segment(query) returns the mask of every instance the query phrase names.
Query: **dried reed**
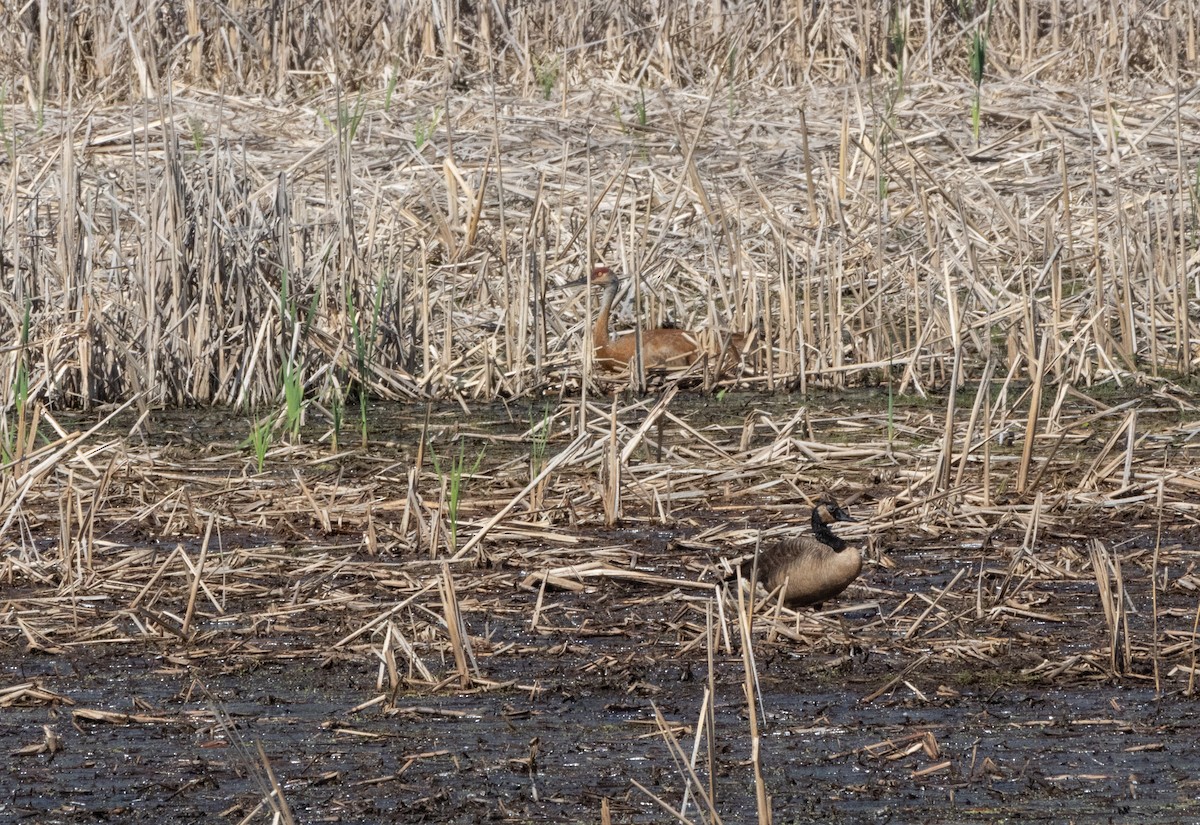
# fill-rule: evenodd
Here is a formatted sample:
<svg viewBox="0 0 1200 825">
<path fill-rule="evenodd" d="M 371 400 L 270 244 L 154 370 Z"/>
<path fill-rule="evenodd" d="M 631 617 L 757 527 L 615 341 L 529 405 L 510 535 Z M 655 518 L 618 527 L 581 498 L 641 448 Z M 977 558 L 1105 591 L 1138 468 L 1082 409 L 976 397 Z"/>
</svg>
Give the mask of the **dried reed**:
<svg viewBox="0 0 1200 825">
<path fill-rule="evenodd" d="M 1194 8 L 1173 2 L 1148 15 L 1056 0 L 995 6 L 984 23 L 931 3 L 889 20 L 866 1 L 577 6 L 546 3 L 341 4 L 338 19 L 316 14 L 298 36 L 286 19 L 199 1 L 130 17 L 89 1 L 0 9 L 0 44 L 10 79 L 0 97 L 0 439 L 0 625 L 4 644 L 55 657 L 85 644 L 123 651 L 161 644 L 190 663 L 231 642 L 246 655 L 377 661 L 375 691 L 352 709 L 394 708 L 400 690 L 540 692 L 538 684 L 489 680 L 513 658 L 569 654 L 578 640 L 637 639 L 653 656 L 706 657 L 709 677 L 690 759 L 660 716 L 658 729 L 708 820 L 719 819 L 716 746 L 717 693 L 740 645 L 756 812 L 770 822 L 773 792 L 761 749 L 762 697 L 755 644 L 852 668 L 855 643 L 907 663 L 862 693 L 867 705 L 894 690 L 928 703 L 927 670 L 1022 656 L 1021 678 L 1059 684 L 1143 678 L 1137 665 L 1151 659 L 1159 694 L 1196 687 L 1200 580 L 1186 535 L 1198 518 L 1194 389 L 1197 203 L 1192 137 L 1200 127 Z M 828 614 L 726 605 L 713 577 L 722 560 L 794 529 L 814 488 L 844 484 L 877 500 L 880 516 L 853 535 L 884 555 Z M 612 322 L 758 332 L 743 375 L 670 383 L 653 402 L 619 392 L 653 388 L 654 375 L 608 385 L 590 370 L 592 303 L 551 289 L 602 258 L 639 277 Z M 214 405 L 268 425 L 253 462 L 237 437 L 174 426 L 161 408 Z M 424 453 L 439 437 L 482 441 L 487 458 L 454 503 Z M 924 753 L 930 763 L 910 774 L 932 782 L 949 767 L 931 733 L 847 753 Z M 74 702 L 25 678 L 0 689 L 0 706 Z M 263 753 L 249 761 L 275 816 L 292 816 Z M 390 428 L 381 400 L 451 403 Z M 358 402 L 360 447 L 338 452 L 344 405 Z M 73 719 L 125 724 L 162 717 L 77 707 Z M 1147 569 L 1155 621 L 1145 629 L 1131 610 Z M 972 74 L 962 37 L 983 31 L 988 59 Z M 506 409 L 528 399 L 548 405 L 538 428 Z M 707 792 L 696 769 L 700 735 L 708 737 Z M 521 628 L 520 641 L 496 642 L 488 624 Z M 1151 512 L 1154 556 L 1139 548 Z M 1106 621 L 1098 633 L 1090 620 L 1097 595 Z"/>
</svg>

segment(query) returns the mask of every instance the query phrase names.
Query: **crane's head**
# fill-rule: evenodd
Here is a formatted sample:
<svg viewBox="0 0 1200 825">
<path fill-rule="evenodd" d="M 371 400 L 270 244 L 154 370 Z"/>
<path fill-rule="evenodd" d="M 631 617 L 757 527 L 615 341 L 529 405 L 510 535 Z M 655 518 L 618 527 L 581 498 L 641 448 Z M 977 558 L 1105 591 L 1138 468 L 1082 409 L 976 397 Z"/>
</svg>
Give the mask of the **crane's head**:
<svg viewBox="0 0 1200 825">
<path fill-rule="evenodd" d="M 566 288 L 586 285 L 593 286 L 604 286 L 615 285 L 619 283 L 619 276 L 608 267 L 602 265 L 594 268 L 591 274 L 582 278 L 562 284 L 562 288 Z"/>
<path fill-rule="evenodd" d="M 588 280 L 591 285 L 596 286 L 605 286 L 611 284 L 619 283 L 619 276 L 611 269 L 607 266 L 600 265 L 594 268 Z"/>
</svg>

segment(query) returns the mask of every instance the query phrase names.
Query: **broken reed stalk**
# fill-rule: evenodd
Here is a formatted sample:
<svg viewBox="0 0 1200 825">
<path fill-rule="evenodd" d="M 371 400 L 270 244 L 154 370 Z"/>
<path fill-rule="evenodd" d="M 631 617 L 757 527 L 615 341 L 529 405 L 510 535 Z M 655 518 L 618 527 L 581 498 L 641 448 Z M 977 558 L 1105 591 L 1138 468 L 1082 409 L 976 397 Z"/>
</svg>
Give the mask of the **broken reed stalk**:
<svg viewBox="0 0 1200 825">
<path fill-rule="evenodd" d="M 744 675 L 743 686 L 746 700 L 751 750 L 750 759 L 754 774 L 756 806 L 759 825 L 771 825 L 772 815 L 770 800 L 766 787 L 762 767 L 761 738 L 759 730 L 758 706 L 761 699 L 757 687 L 758 683 L 753 651 L 751 602 L 748 606 L 739 580 L 738 595 L 738 611 L 737 616 L 741 640 Z"/>
<path fill-rule="evenodd" d="M 984 401 L 990 386 L 995 364 L 994 360 L 990 356 L 986 363 L 977 388 L 976 394 L 967 428 L 963 438 L 963 447 L 959 457 L 957 473 L 955 477 L 954 487 L 961 488 L 970 456 L 973 451 L 972 442 L 975 434 L 980 413 L 984 408 Z"/>
<path fill-rule="evenodd" d="M 1044 513 L 1043 504 L 1043 494 L 1039 492 L 1036 495 L 1030 511 L 1027 527 L 1022 544 L 1022 549 L 1026 552 L 1032 554 L 1037 544 L 1039 527 Z"/>
<path fill-rule="evenodd" d="M 11 483 L 16 492 L 0 500 L 0 510 L 6 511 L 7 515 L 0 527 L 0 538 L 3 538 L 13 521 L 21 512 L 21 504 L 32 488 L 51 470 L 61 461 L 93 435 L 101 431 L 117 416 L 142 397 L 138 394 L 121 404 L 93 426 L 83 432 L 63 436 L 51 444 L 23 456 L 26 461 L 32 460 L 35 456 L 50 452 L 36 464 L 27 468 Z"/>
<path fill-rule="evenodd" d="M 715 802 L 700 782 L 696 774 L 696 765 L 699 757 L 701 742 L 705 740 L 711 743 L 712 735 L 707 726 L 712 716 L 713 695 L 706 686 L 701 702 L 701 706 L 695 728 L 692 751 L 688 764 L 688 778 L 680 808 L 680 817 L 686 817 L 694 782 L 698 794 L 708 810 L 711 818 L 715 821 L 719 821 L 715 808 Z M 710 773 L 710 784 L 712 779 Z"/>
<path fill-rule="evenodd" d="M 1123 673 L 1131 673 L 1133 666 L 1133 644 L 1129 621 L 1129 613 L 1133 608 L 1126 591 L 1122 565 L 1119 556 L 1112 554 L 1115 577 L 1115 585 L 1114 589 L 1119 613 L 1122 646 L 1121 646 Z"/>
<path fill-rule="evenodd" d="M 708 796 L 715 809 L 718 800 L 715 780 L 717 771 L 716 748 L 716 721 L 715 708 L 716 698 L 715 675 L 715 651 L 717 642 L 712 610 L 712 600 L 706 602 L 706 644 L 707 666 L 707 691 L 712 700 L 708 703 L 707 746 L 707 756 Z M 721 597 L 719 588 L 716 595 L 719 607 Z"/>
<path fill-rule="evenodd" d="M 289 825 L 296 825 L 282 788 L 260 741 L 254 742 L 256 752 L 252 753 L 242 733 L 242 728 L 234 722 L 230 713 L 218 697 L 213 694 L 202 680 L 196 679 L 192 684 L 197 686 L 208 702 L 213 716 L 213 727 L 224 734 L 240 766 L 252 779 L 262 797 L 256 807 L 240 821 L 250 822 L 265 805 L 273 814 L 275 821 Z"/>
<path fill-rule="evenodd" d="M 963 350 L 960 313 L 958 307 L 958 296 L 951 278 L 949 268 L 943 268 L 943 278 L 947 304 L 946 313 L 948 318 L 952 363 L 951 376 L 948 390 L 942 448 L 935 491 L 945 490 L 949 483 L 951 466 L 954 453 L 954 440 L 957 394 L 962 380 Z M 960 197 L 956 201 L 960 217 L 966 228 L 966 215 Z M 966 234 L 968 250 L 973 251 L 969 231 Z M 970 446 L 964 442 L 964 451 Z M 971 259 L 974 264 L 973 253 Z"/>
<path fill-rule="evenodd" d="M 1126 490 L 1131 484 L 1134 458 L 1134 452 L 1137 439 L 1137 408 L 1130 411 L 1128 426 L 1126 430 L 1126 449 L 1124 457 L 1121 488 Z"/>
<path fill-rule="evenodd" d="M 194 616 L 197 598 L 203 577 L 203 573 L 215 519 L 215 514 L 210 514 L 205 529 L 201 545 L 199 557 L 196 563 L 189 592 L 185 615 L 180 632 L 185 638 L 190 636 L 192 620 Z"/>
<path fill-rule="evenodd" d="M 380 663 L 376 684 L 376 690 L 383 690 L 385 685 L 385 678 L 393 697 L 399 689 L 401 682 L 395 654 L 392 644 L 394 623 L 389 621 L 386 628 L 383 646 L 378 652 Z"/>
<path fill-rule="evenodd" d="M 621 462 L 618 447 L 617 427 L 618 417 L 618 397 L 614 395 L 612 405 L 607 447 L 603 473 L 602 471 L 603 503 L 605 526 L 610 527 L 615 525 L 620 517 L 621 503 L 620 495 L 621 479 Z"/>
<path fill-rule="evenodd" d="M 572 458 L 575 454 L 592 437 L 586 430 L 549 461 L 538 475 L 533 479 L 495 515 L 486 522 L 467 543 L 454 554 L 450 561 L 458 561 L 475 548 L 500 521 L 543 480 L 558 470 L 560 466 Z"/>
<path fill-rule="evenodd" d="M 950 583 L 939 590 L 935 598 L 931 600 L 926 608 L 911 624 L 903 638 L 908 641 L 913 638 L 926 619 L 938 606 L 943 597 L 950 593 L 961 578 L 968 572 L 968 567 L 959 569 Z"/>
<path fill-rule="evenodd" d="M 62 585 L 64 589 L 72 588 L 82 574 L 82 569 L 75 564 L 72 551 L 75 545 L 72 539 L 72 529 L 71 524 L 73 512 L 72 501 L 75 497 L 74 474 L 73 470 L 68 470 L 65 493 L 59 500 L 58 526 L 59 540 L 59 565 L 61 573 Z"/>
<path fill-rule="evenodd" d="M 1134 420 L 1133 411 L 1129 412 L 1123 420 L 1122 424 L 1113 431 L 1105 443 L 1096 454 L 1083 474 L 1077 487 L 1077 491 L 1092 489 L 1100 480 L 1106 477 L 1111 468 L 1115 466 L 1115 462 L 1110 463 L 1101 468 L 1101 463 L 1106 460 L 1119 440 L 1120 436 L 1127 431 Z"/>
<path fill-rule="evenodd" d="M 170 567 L 176 556 L 183 552 L 182 545 L 177 544 L 150 578 L 142 589 L 138 592 L 125 609 L 130 612 L 135 612 L 149 593 L 159 582 Z"/>
<path fill-rule="evenodd" d="M 916 661 L 907 666 L 903 672 L 893 677 L 878 688 L 860 700 L 863 705 L 869 704 L 898 685 L 906 681 L 909 675 L 921 669 L 932 657 L 932 653 L 925 653 Z"/>
<path fill-rule="evenodd" d="M 376 616 L 353 631 L 334 642 L 331 646 L 335 649 L 344 647 L 361 636 L 371 632 L 389 620 L 402 610 L 408 607 L 417 599 L 431 589 L 436 583 L 440 584 L 439 580 L 431 577 L 418 588 L 404 599 L 397 603 L 381 614 Z"/>
<path fill-rule="evenodd" d="M 950 471 L 954 453 L 954 440 L 957 393 L 957 383 L 961 366 L 961 355 L 955 355 L 950 388 L 947 394 L 947 402 L 942 439 L 942 446 L 939 457 L 939 465 L 934 491 L 944 491 L 949 487 Z M 956 348 L 956 352 L 961 352 L 961 348 Z"/>
<path fill-rule="evenodd" d="M 395 641 L 405 655 L 409 662 L 409 670 L 408 679 L 412 679 L 412 672 L 414 668 L 421 679 L 427 684 L 434 684 L 435 678 L 406 637 L 399 629 L 394 622 L 389 621 L 387 625 L 389 637 Z"/>
<path fill-rule="evenodd" d="M 270 785 L 270 792 L 268 799 L 271 808 L 278 820 L 285 825 L 295 825 L 295 820 L 286 799 L 282 786 L 276 776 L 270 761 L 261 742 L 256 742 L 256 747 L 261 765 Z"/>
<path fill-rule="evenodd" d="M 1128 630 L 1124 608 L 1124 601 L 1119 561 L 1099 539 L 1092 539 L 1089 545 L 1089 553 L 1098 589 L 1099 598 L 1109 636 L 1108 653 L 1110 671 L 1114 674 L 1128 672 L 1129 661 L 1128 638 Z M 1118 667 L 1118 653 L 1123 629 L 1126 636 L 1126 654 L 1123 669 Z M 1115 575 L 1116 579 L 1115 589 L 1112 580 Z"/>
<path fill-rule="evenodd" d="M 1032 369 L 1029 409 L 1025 430 L 1023 448 L 1017 476 L 1016 490 L 1019 496 L 1027 491 L 1027 483 L 1037 429 L 1045 369 L 1045 360 L 1050 336 L 1042 334 L 1036 362 Z"/>
<path fill-rule="evenodd" d="M 1151 586 L 1152 650 L 1152 663 L 1156 697 L 1162 698 L 1162 689 L 1160 667 L 1160 653 L 1158 595 L 1158 576 L 1161 554 L 1165 488 L 1165 478 L 1159 477 L 1156 499 L 1156 528 L 1150 580 Z"/>
<path fill-rule="evenodd" d="M 662 394 L 635 431 L 631 435 L 620 452 L 619 461 L 620 465 L 627 464 L 635 451 L 651 427 L 657 425 L 658 429 L 657 455 L 660 462 L 662 455 L 662 440 L 664 421 L 663 417 L 679 391 L 678 383 L 673 383 Z"/>
<path fill-rule="evenodd" d="M 992 416 L 990 412 L 992 408 L 992 390 L 990 381 L 979 389 L 981 393 L 986 393 L 984 412 L 983 454 L 981 467 L 983 492 L 982 501 L 984 507 L 990 507 L 992 500 L 991 492 L 992 488 L 992 463 L 991 459 L 992 447 Z"/>
<path fill-rule="evenodd" d="M 675 735 L 671 725 L 666 721 L 656 703 L 650 702 L 654 711 L 656 727 L 668 749 L 677 769 L 686 779 L 684 797 L 678 817 L 685 822 L 688 793 L 694 786 L 704 806 L 708 821 L 719 824 L 721 820 L 704 790 L 703 786 L 695 772 L 695 753 L 690 761 Z M 695 742 L 698 745 L 701 732 L 697 729 Z M 705 713 L 705 709 L 701 708 L 701 719 Z"/>
<path fill-rule="evenodd" d="M 543 576 L 538 589 L 538 593 L 530 620 L 530 629 L 534 631 L 538 630 L 542 608 L 545 598 L 546 586 L 550 580 L 550 576 Z"/>
<path fill-rule="evenodd" d="M 473 661 L 473 656 L 469 651 L 469 640 L 462 622 L 457 595 L 448 563 L 443 562 L 441 566 L 442 570 L 440 585 L 445 621 L 461 689 L 471 686 L 472 675 L 468 657 Z"/>
<path fill-rule="evenodd" d="M 674 809 L 671 805 L 636 779 L 630 779 L 631 784 L 653 801 L 666 813 L 674 820 L 687 825 L 693 825 L 690 820 L 682 817 Z"/>
<path fill-rule="evenodd" d="M 1200 638 L 1197 633 L 1200 629 L 1200 600 L 1198 600 L 1191 630 L 1189 643 L 1190 653 L 1190 660 L 1189 675 L 1185 695 L 1191 697 L 1195 695 L 1195 685 L 1197 670 L 1200 666 L 1197 655 L 1200 650 Z"/>
<path fill-rule="evenodd" d="M 634 343 L 634 355 L 631 376 L 633 391 L 639 395 L 645 394 L 647 385 L 647 372 L 645 365 L 643 338 L 643 326 L 636 317 L 633 329 Z M 632 301 L 636 314 L 642 306 L 641 276 L 635 274 L 632 279 Z"/>
</svg>

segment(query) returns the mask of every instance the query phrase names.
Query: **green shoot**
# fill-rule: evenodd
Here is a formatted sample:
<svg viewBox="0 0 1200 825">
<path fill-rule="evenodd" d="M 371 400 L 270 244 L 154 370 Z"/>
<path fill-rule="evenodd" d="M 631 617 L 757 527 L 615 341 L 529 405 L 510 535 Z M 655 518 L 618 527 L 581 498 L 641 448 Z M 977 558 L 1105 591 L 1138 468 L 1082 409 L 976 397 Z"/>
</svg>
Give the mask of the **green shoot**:
<svg viewBox="0 0 1200 825">
<path fill-rule="evenodd" d="M 351 335 L 354 342 L 356 362 L 358 373 L 358 389 L 362 443 L 365 448 L 367 440 L 367 421 L 368 389 L 373 369 L 374 344 L 382 313 L 382 305 L 389 283 L 386 275 L 376 290 L 371 309 L 370 327 L 364 329 L 360 314 L 356 309 L 353 292 L 348 289 L 346 296 L 347 313 L 350 323 Z"/>
<path fill-rule="evenodd" d="M 986 35 L 977 27 L 973 34 L 970 57 L 970 66 L 971 76 L 975 87 L 971 112 L 973 135 L 976 146 L 979 142 L 979 138 L 981 114 L 981 86 L 986 64 Z"/>
<path fill-rule="evenodd" d="M 29 370 L 26 351 L 29 342 L 31 318 L 31 301 L 26 298 L 21 324 L 20 343 L 20 354 L 17 361 L 17 368 L 13 386 L 13 396 L 16 412 L 15 433 L 7 427 L 4 428 L 4 437 L 0 445 L 0 463 L 8 465 L 19 459 L 22 453 L 21 444 L 26 437 L 25 429 L 26 411 L 29 394 Z"/>
<path fill-rule="evenodd" d="M 444 485 L 448 485 L 446 500 L 446 511 L 450 524 L 450 553 L 453 554 L 457 548 L 458 513 L 462 494 L 464 477 L 472 475 L 478 470 L 484 457 L 486 448 L 481 449 L 470 468 L 466 468 L 465 447 L 460 443 L 458 454 L 453 458 L 449 467 L 448 475 L 443 473 L 441 464 L 431 443 L 429 450 L 435 470 Z"/>
<path fill-rule="evenodd" d="M 358 128 L 365 113 L 366 105 L 364 92 L 361 92 L 352 111 L 340 102 L 335 122 L 322 113 L 317 114 L 330 131 L 343 136 L 345 144 L 353 142 Z"/>
<path fill-rule="evenodd" d="M 643 127 L 647 126 L 648 121 L 645 96 L 644 87 L 639 85 L 639 99 L 635 107 L 637 118 L 639 125 Z"/>
<path fill-rule="evenodd" d="M 543 58 L 537 62 L 534 68 L 536 83 L 542 92 L 544 99 L 549 100 L 559 77 L 559 65 L 557 60 L 553 58 Z"/>
<path fill-rule="evenodd" d="M 272 444 L 273 426 L 270 416 L 253 423 L 247 443 L 251 446 L 256 462 L 257 472 L 262 474 L 264 467 L 266 454 Z"/>
<path fill-rule="evenodd" d="M 18 361 L 17 372 L 14 383 L 14 399 L 17 411 L 19 417 L 23 417 L 29 394 L 29 370 L 26 352 L 29 343 L 31 323 L 31 300 L 27 297 L 25 301 L 22 317 L 20 338 L 21 356 Z"/>
<path fill-rule="evenodd" d="M 313 321 L 316 317 L 320 300 L 320 289 L 314 291 L 310 301 L 307 313 L 301 331 L 302 339 L 306 337 L 312 326 Z"/>
<path fill-rule="evenodd" d="M 431 115 L 427 118 L 420 118 L 414 123 L 413 127 L 414 141 L 415 147 L 419 152 L 432 137 L 440 121 L 441 111 L 440 107 L 435 107 Z"/>
<path fill-rule="evenodd" d="M 285 398 L 286 418 L 286 429 L 290 434 L 293 441 L 298 439 L 303 410 L 304 394 L 304 386 L 299 369 L 289 362 L 284 364 L 282 380 Z"/>
<path fill-rule="evenodd" d="M 286 419 L 286 430 L 294 441 L 298 438 L 303 411 L 304 383 L 301 373 L 290 355 L 287 361 L 282 365 L 281 376 L 284 392 Z M 288 269 L 284 268 L 280 272 L 279 308 L 283 332 L 296 334 L 297 311 L 292 292 Z M 287 348 L 286 340 L 283 347 Z"/>
<path fill-rule="evenodd" d="M 361 325 L 352 290 L 347 287 L 346 296 L 347 315 L 355 351 L 355 364 L 358 372 L 357 391 L 359 406 L 359 415 L 362 447 L 366 447 L 368 430 L 367 425 L 367 388 L 369 384 L 369 365 L 371 356 L 370 343 Z"/>
<path fill-rule="evenodd" d="M 380 323 L 384 295 L 389 287 L 389 281 L 386 274 L 376 290 L 372 306 L 371 329 L 370 327 L 371 341 L 374 342 Z"/>
<path fill-rule="evenodd" d="M 334 453 L 338 452 L 340 431 L 343 425 L 345 400 L 342 392 L 340 386 L 335 385 L 330 398 L 330 411 L 332 420 L 331 441 L 332 450 Z"/>
<path fill-rule="evenodd" d="M 368 406 L 368 397 L 365 385 L 360 384 L 358 393 L 359 407 L 359 416 L 361 440 L 361 445 L 365 448 L 368 442 L 368 418 L 367 414 Z"/>
<path fill-rule="evenodd" d="M 196 153 L 200 153 L 203 149 L 205 132 L 203 120 L 195 116 L 190 116 L 187 121 L 192 141 L 193 147 Z"/>
<path fill-rule="evenodd" d="M 385 88 L 384 111 L 389 113 L 392 98 L 398 82 L 400 72 L 398 65 L 393 64 L 388 71 L 387 83 Z"/>
<path fill-rule="evenodd" d="M 368 344 L 360 324 L 353 290 L 348 287 L 346 291 L 346 310 L 350 328 L 351 337 L 354 343 L 355 350 L 356 366 L 361 373 L 369 356 Z"/>
<path fill-rule="evenodd" d="M 386 276 L 376 291 L 371 308 L 370 326 L 365 329 L 355 304 L 353 291 L 347 290 L 346 300 L 347 312 L 351 330 L 351 336 L 354 341 L 356 364 L 360 374 L 360 381 L 365 384 L 369 379 L 374 356 L 374 342 L 382 312 L 383 297 L 388 287 L 388 281 Z"/>
<path fill-rule="evenodd" d="M 888 39 L 889 49 L 895 62 L 896 72 L 896 95 L 897 99 L 903 95 L 905 67 L 904 63 L 907 34 L 902 14 L 898 6 L 893 6 L 889 12 L 889 32 Z"/>
<path fill-rule="evenodd" d="M 365 113 L 366 106 L 365 95 L 365 91 L 360 93 L 352 112 L 340 112 L 339 115 L 342 121 L 342 125 L 346 128 L 346 143 L 348 144 L 354 140 L 359 126 Z"/>
</svg>

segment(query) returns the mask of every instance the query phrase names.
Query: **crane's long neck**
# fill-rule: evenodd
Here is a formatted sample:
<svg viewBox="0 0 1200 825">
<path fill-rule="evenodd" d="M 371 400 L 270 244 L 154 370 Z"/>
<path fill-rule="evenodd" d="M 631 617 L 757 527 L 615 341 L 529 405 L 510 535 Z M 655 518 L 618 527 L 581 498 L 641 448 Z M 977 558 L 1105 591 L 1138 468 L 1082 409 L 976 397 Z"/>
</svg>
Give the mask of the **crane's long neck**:
<svg viewBox="0 0 1200 825">
<path fill-rule="evenodd" d="M 609 334 L 608 330 L 611 308 L 618 289 L 618 284 L 615 280 L 608 283 L 603 293 L 599 310 L 592 332 L 593 347 L 597 349 L 609 345 Z"/>
<path fill-rule="evenodd" d="M 839 551 L 843 550 L 847 545 L 845 541 L 839 537 L 832 531 L 827 523 L 822 519 L 818 508 L 814 508 L 811 521 L 813 533 L 814 537 L 834 550 Z"/>
</svg>

